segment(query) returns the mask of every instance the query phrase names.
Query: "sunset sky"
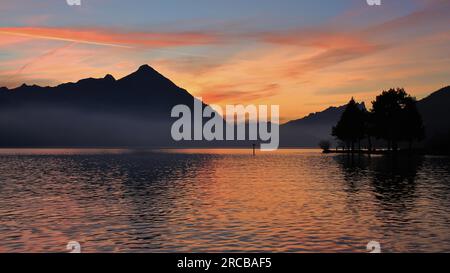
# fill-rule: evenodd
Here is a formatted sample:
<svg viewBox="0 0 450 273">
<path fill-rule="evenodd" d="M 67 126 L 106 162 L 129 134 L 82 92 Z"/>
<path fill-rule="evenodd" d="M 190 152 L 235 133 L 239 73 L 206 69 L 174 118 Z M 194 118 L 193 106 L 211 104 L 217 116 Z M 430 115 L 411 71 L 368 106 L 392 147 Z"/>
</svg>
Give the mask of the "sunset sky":
<svg viewBox="0 0 450 273">
<path fill-rule="evenodd" d="M 16 87 L 22 84 L 55 85 L 88 77 L 102 77 L 109 73 L 118 78 L 131 73 L 145 62 L 194 95 L 203 97 L 206 103 L 222 104 L 233 103 L 279 104 L 282 121 L 301 117 L 311 112 L 320 111 L 329 106 L 344 105 L 352 95 L 358 100 L 369 103 L 380 90 L 392 87 L 403 87 L 419 99 L 450 83 L 450 0 L 383 0 L 380 7 L 367 6 L 366 0 L 200 0 L 191 1 L 179 0 L 82 0 L 82 6 L 68 6 L 65 0 L 0 0 L 0 86 Z"/>
</svg>

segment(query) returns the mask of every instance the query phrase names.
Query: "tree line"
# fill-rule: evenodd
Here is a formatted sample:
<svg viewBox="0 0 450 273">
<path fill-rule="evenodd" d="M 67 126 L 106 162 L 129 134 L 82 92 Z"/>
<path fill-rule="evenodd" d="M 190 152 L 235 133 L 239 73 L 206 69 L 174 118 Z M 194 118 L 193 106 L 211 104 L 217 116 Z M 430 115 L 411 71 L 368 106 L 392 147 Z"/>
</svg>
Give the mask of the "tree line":
<svg viewBox="0 0 450 273">
<path fill-rule="evenodd" d="M 367 139 L 367 150 L 373 151 L 373 140 L 378 139 L 385 140 L 387 151 L 397 151 L 401 142 L 407 143 L 410 151 L 414 141 L 422 141 L 425 137 L 425 130 L 421 116 L 416 106 L 417 102 L 415 98 L 411 96 L 402 88 L 397 88 L 384 91 L 372 102 L 372 109 L 368 110 L 364 107 L 360 107 L 353 98 L 349 102 L 336 125 L 332 129 L 332 135 L 344 144 L 345 148 L 352 152 L 355 151 L 355 145 L 358 145 L 358 149 L 361 149 L 361 141 Z"/>
</svg>

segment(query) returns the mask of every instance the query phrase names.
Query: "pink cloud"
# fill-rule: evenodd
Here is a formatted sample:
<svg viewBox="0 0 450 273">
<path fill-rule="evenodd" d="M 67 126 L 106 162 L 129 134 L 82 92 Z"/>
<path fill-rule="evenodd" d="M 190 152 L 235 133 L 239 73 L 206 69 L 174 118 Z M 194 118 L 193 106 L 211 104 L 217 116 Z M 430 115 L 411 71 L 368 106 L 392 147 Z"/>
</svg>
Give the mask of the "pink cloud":
<svg viewBox="0 0 450 273">
<path fill-rule="evenodd" d="M 239 84 L 219 84 L 215 85 L 212 85 L 207 88 L 210 91 L 203 92 L 200 96 L 207 102 L 212 103 L 223 102 L 234 103 L 238 104 L 241 103 L 250 102 L 260 98 L 269 98 L 276 95 L 280 90 L 280 86 L 277 84 L 267 84 L 260 86 L 253 90 L 245 89 Z"/>
<path fill-rule="evenodd" d="M 203 45 L 213 44 L 218 42 L 218 37 L 210 33 L 198 32 L 159 33 L 155 32 L 120 32 L 100 29 L 76 28 L 54 28 L 32 27 L 0 27 L 0 34 L 6 34 L 32 38 L 62 41 L 120 47 L 138 47 L 157 48 L 182 46 Z"/>
</svg>

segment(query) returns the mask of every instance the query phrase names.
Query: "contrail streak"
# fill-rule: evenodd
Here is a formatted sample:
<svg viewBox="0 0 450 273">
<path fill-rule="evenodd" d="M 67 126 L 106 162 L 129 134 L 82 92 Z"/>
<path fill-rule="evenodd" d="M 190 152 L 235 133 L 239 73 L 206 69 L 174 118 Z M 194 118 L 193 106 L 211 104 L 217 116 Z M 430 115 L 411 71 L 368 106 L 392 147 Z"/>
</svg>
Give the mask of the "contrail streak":
<svg viewBox="0 0 450 273">
<path fill-rule="evenodd" d="M 116 44 L 109 43 L 95 42 L 86 40 L 78 39 L 62 38 L 50 36 L 42 35 L 29 34 L 25 33 L 21 33 L 9 31 L 1 31 L 0 29 L 0 34 L 6 34 L 32 38 L 43 39 L 53 40 L 60 41 L 73 42 L 78 43 L 95 45 L 106 46 L 124 48 L 132 48 L 131 46 Z"/>
</svg>

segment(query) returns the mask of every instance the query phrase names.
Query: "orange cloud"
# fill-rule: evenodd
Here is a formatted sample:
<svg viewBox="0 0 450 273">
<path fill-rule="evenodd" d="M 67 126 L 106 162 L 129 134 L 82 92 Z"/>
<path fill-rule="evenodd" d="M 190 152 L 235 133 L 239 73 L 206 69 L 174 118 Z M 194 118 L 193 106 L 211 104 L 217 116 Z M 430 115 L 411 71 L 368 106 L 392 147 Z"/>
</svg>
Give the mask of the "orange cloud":
<svg viewBox="0 0 450 273">
<path fill-rule="evenodd" d="M 101 48 L 94 48 L 86 46 L 81 46 L 75 43 L 52 44 L 52 43 L 47 46 L 43 45 L 33 48 L 32 54 L 27 53 L 27 55 L 19 58 L 4 60 L 0 62 L 0 86 L 7 86 L 11 88 L 17 87 L 24 83 L 30 84 L 47 85 L 56 85 L 64 82 L 77 81 L 83 78 L 92 77 L 102 77 L 111 72 L 116 77 L 122 77 L 137 67 L 141 63 L 123 63 L 123 48 L 108 48 L 108 50 Z"/>
<path fill-rule="evenodd" d="M 369 44 L 366 39 L 357 36 L 351 33 L 342 33 L 312 29 L 314 30 L 287 31 L 283 33 L 267 33 L 260 35 L 264 41 L 276 44 L 316 47 L 325 49 L 336 48 L 358 48 L 367 47 Z"/>
<path fill-rule="evenodd" d="M 97 29 L 57 28 L 27 27 L 0 27 L 0 34 L 6 34 L 32 38 L 73 42 L 118 47 L 139 47 L 156 48 L 181 46 L 204 45 L 216 43 L 219 39 L 214 35 L 209 33 L 197 32 L 180 32 L 168 33 L 146 32 L 129 32 L 123 33 Z"/>
<path fill-rule="evenodd" d="M 315 30 L 304 30 L 302 31 L 290 31 L 283 33 L 269 33 L 262 36 L 262 40 L 276 45 L 297 47 L 300 52 L 304 48 L 312 48 L 316 50 L 316 53 L 308 57 L 293 61 L 291 65 L 286 70 L 287 75 L 296 76 L 305 74 L 309 72 L 325 68 L 348 61 L 364 57 L 387 48 L 387 45 L 383 45 L 375 42 L 367 36 L 357 32 L 349 33 L 328 32 Z"/>
<path fill-rule="evenodd" d="M 154 33 L 148 32 L 123 32 L 100 29 L 65 28 L 0 28 L 0 44 L 20 56 L 12 63 L 5 59 L 0 64 L 10 70 L 0 69 L 0 81 L 8 83 L 17 71 L 22 71 L 9 85 L 22 83 L 57 83 L 77 80 L 84 77 L 101 77 L 110 72 L 117 78 L 129 73 L 142 63 L 148 63 L 163 74 L 196 96 L 202 96 L 207 103 L 222 104 L 234 103 L 279 104 L 282 117 L 295 118 L 334 105 L 343 105 L 352 96 L 369 103 L 380 90 L 395 86 L 402 86 L 415 95 L 421 95 L 448 84 L 450 61 L 448 54 L 450 35 L 448 11 L 450 6 L 448 1 L 430 0 L 424 9 L 381 23 L 365 24 L 337 30 L 343 23 L 339 21 L 308 29 L 297 28 L 274 32 L 235 34 L 224 32 L 220 35 L 207 32 Z M 177 53 L 173 46 L 213 45 L 214 47 L 201 51 L 202 56 Z M 44 43 L 34 43 L 30 46 L 14 47 L 9 45 L 20 42 L 20 39 L 44 39 Z M 65 46 L 54 41 L 69 41 L 73 46 Z M 112 46 L 108 48 L 87 46 L 93 44 Z M 364 17 L 369 10 L 363 10 L 357 17 Z M 127 47 L 142 48 L 151 50 L 128 50 Z M 168 54 L 153 53 L 166 50 Z M 346 16 L 353 23 L 358 21 Z M 49 48 L 41 47 L 48 42 Z"/>
<path fill-rule="evenodd" d="M 44 59 L 52 56 L 56 54 L 60 51 L 68 48 L 75 44 L 76 43 L 70 43 L 61 47 L 56 48 L 45 53 L 44 54 L 37 57 L 23 65 L 17 72 L 16 75 L 21 73 L 28 67 L 36 63 L 42 62 Z"/>
<path fill-rule="evenodd" d="M 250 102 L 260 98 L 268 98 L 276 95 L 279 91 L 280 86 L 277 84 L 267 84 L 260 86 L 255 89 L 251 90 L 247 89 L 244 90 L 242 84 L 219 84 L 207 87 L 209 91 L 204 92 L 200 95 L 204 101 L 211 102 L 221 102 L 226 101 L 229 103 L 237 104 L 241 103 Z"/>
<path fill-rule="evenodd" d="M 0 47 L 5 47 L 20 43 L 22 43 L 30 40 L 30 38 L 13 35 L 7 35 L 0 33 Z"/>
</svg>

